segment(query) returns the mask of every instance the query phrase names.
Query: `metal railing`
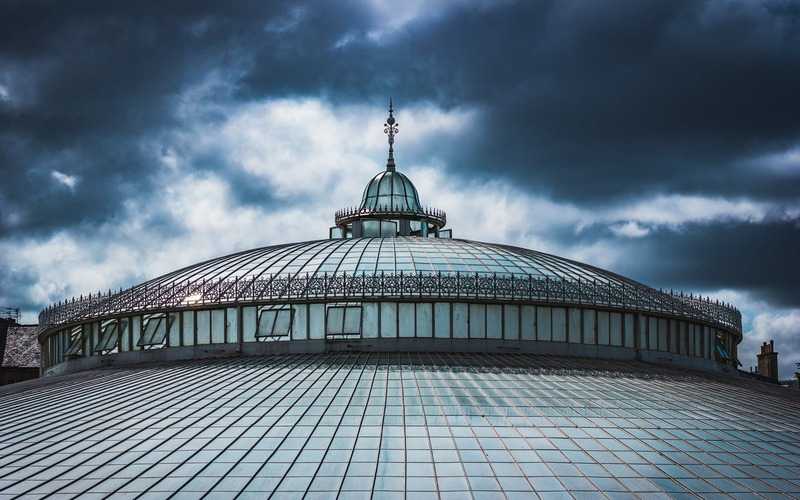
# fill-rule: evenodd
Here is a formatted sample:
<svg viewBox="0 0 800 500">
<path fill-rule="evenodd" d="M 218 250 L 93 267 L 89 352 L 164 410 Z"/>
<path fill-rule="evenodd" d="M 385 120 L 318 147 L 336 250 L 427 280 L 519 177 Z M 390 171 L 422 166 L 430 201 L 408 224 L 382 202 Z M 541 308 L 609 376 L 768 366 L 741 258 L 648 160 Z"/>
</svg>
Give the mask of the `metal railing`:
<svg viewBox="0 0 800 500">
<path fill-rule="evenodd" d="M 434 223 L 440 228 L 446 226 L 446 215 L 445 211 L 433 208 L 427 208 L 420 210 L 399 210 L 388 207 L 379 207 L 372 209 L 350 207 L 337 210 L 335 214 L 335 224 L 338 226 L 363 218 L 373 217 L 386 218 L 400 217 L 417 218 L 424 218 Z"/>
<path fill-rule="evenodd" d="M 569 306 L 591 306 L 627 312 L 650 313 L 703 322 L 741 334 L 741 313 L 732 306 L 705 298 L 673 292 L 665 292 L 630 283 L 599 283 L 595 280 L 571 280 L 542 277 L 472 273 L 400 273 L 387 274 L 323 274 L 299 276 L 283 275 L 262 276 L 256 279 L 190 280 L 157 285 L 143 284 L 129 289 L 77 298 L 50 306 L 39 314 L 39 331 L 55 327 L 118 314 L 136 313 L 206 305 L 228 305 L 290 301 L 368 300 L 396 299 L 403 300 L 502 301 Z"/>
</svg>

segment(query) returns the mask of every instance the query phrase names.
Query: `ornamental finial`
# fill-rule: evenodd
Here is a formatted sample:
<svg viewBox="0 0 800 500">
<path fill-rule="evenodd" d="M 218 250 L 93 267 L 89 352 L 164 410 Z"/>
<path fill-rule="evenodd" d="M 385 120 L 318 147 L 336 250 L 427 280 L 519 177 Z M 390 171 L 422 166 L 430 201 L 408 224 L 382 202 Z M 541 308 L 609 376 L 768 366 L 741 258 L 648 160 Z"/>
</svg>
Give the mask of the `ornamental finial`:
<svg viewBox="0 0 800 500">
<path fill-rule="evenodd" d="M 393 153 L 394 136 L 399 132 L 398 126 L 393 115 L 393 104 L 390 96 L 389 107 L 389 115 L 384 126 L 384 131 L 388 136 L 389 150 L 386 170 L 391 172 L 395 171 L 395 163 Z"/>
</svg>

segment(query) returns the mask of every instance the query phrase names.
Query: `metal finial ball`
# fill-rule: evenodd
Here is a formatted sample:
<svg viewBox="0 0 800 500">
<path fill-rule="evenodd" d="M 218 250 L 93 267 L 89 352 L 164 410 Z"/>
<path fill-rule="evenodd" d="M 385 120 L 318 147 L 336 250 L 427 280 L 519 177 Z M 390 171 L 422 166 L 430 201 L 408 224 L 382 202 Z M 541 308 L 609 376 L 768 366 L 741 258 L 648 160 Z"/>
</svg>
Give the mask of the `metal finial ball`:
<svg viewBox="0 0 800 500">
<path fill-rule="evenodd" d="M 395 122 L 395 118 L 391 116 L 389 118 L 388 116 L 387 122 L 389 125 L 393 125 Z"/>
</svg>

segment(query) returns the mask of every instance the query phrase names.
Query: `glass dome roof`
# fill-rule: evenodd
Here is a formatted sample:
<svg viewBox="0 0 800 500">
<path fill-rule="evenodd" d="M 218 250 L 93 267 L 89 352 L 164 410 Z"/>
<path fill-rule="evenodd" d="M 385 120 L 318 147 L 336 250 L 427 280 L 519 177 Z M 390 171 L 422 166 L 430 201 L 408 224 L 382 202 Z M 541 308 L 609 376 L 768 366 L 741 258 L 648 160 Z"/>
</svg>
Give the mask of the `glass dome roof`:
<svg viewBox="0 0 800 500">
<path fill-rule="evenodd" d="M 387 170 L 379 173 L 370 180 L 364 191 L 359 209 L 364 210 L 377 210 L 393 212 L 422 212 L 422 208 L 417 190 L 411 181 L 403 174 L 395 170 Z"/>
<path fill-rule="evenodd" d="M 672 316 L 698 319 L 729 328 L 741 335 L 741 314 L 732 307 L 689 295 L 665 293 L 608 271 L 560 257 L 518 247 L 441 237 L 439 230 L 447 223 L 443 211 L 423 210 L 414 184 L 395 168 L 393 153 L 394 136 L 398 131 L 391 103 L 385 129 L 389 139 L 389 155 L 386 169 L 371 179 L 364 191 L 360 208 L 337 213 L 336 222 L 340 230 L 360 220 L 400 219 L 410 231 L 411 222 L 434 229 L 433 238 L 392 231 L 392 237 L 357 237 L 364 232 L 351 231 L 343 237 L 263 247 L 216 258 L 175 271 L 120 292 L 97 295 L 53 306 L 39 314 L 42 327 L 123 312 L 191 306 L 198 303 L 213 304 L 359 297 L 368 300 L 394 298 L 459 298 L 468 296 L 477 300 L 519 300 L 575 306 L 589 304 L 622 310 L 655 311 Z"/>
<path fill-rule="evenodd" d="M 310 355 L 256 356 L 95 370 L 80 376 L 52 377 L 30 384 L 5 386 L 0 401 L 4 416 L 0 429 L 4 459 L 0 474 L 2 498 L 120 498 L 374 498 L 508 499 L 597 498 L 797 498 L 800 491 L 800 404 L 789 390 L 754 380 L 709 376 L 641 363 L 513 354 L 330 353 Z"/>
<path fill-rule="evenodd" d="M 388 293 L 407 293 L 405 286 L 415 294 L 431 294 L 441 297 L 449 293 L 468 294 L 473 297 L 498 298 L 498 287 L 504 287 L 509 299 L 514 297 L 581 304 L 600 301 L 609 306 L 646 311 L 659 311 L 712 321 L 741 332 L 741 316 L 735 309 L 695 297 L 665 293 L 608 271 L 560 257 L 518 247 L 464 240 L 415 237 L 328 239 L 258 248 L 217 258 L 178 270 L 120 292 L 64 304 L 42 312 L 39 324 L 44 325 L 77 321 L 83 318 L 103 316 L 109 312 L 169 307 L 197 303 L 212 304 L 243 300 L 285 300 L 292 297 L 356 293 L 361 297 L 386 297 Z M 346 287 L 348 276 L 352 287 L 354 277 L 361 280 L 354 291 Z M 439 283 L 425 284 L 426 276 Z M 446 287 L 461 287 L 455 292 Z M 400 288 L 388 291 L 399 283 Z"/>
<path fill-rule="evenodd" d="M 164 284 L 174 282 L 239 278 L 243 280 L 272 275 L 304 276 L 311 275 L 398 273 L 412 274 L 421 273 L 428 274 L 443 273 L 515 275 L 521 277 L 549 278 L 554 280 L 611 282 L 618 283 L 634 283 L 610 272 L 563 258 L 517 247 L 465 240 L 411 237 L 369 238 L 322 240 L 260 248 L 218 258 L 179 270 L 147 283 Z"/>
</svg>

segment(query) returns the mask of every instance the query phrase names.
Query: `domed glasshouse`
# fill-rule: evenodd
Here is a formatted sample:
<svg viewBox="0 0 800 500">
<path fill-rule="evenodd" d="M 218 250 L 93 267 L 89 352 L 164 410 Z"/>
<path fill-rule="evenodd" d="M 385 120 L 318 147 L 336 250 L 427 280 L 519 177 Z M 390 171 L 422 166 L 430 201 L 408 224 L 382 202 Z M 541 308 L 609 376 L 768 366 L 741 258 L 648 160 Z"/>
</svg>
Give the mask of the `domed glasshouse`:
<svg viewBox="0 0 800 500">
<path fill-rule="evenodd" d="M 454 239 L 443 210 L 423 207 L 412 181 L 396 170 L 393 145 L 398 128 L 391 108 L 384 128 L 390 140 L 387 167 L 367 183 L 360 206 L 337 211 L 328 239 L 263 247 L 210 260 L 167 274 L 120 292 L 74 299 L 45 310 L 40 316 L 46 373 L 57 373 L 124 361 L 189 358 L 211 351 L 247 354 L 321 352 L 343 350 L 524 352 L 586 356 L 599 358 L 656 360 L 711 370 L 734 365 L 741 334 L 741 316 L 734 308 L 691 295 L 662 292 L 607 271 L 556 256 L 512 246 Z"/>
<path fill-rule="evenodd" d="M 396 169 L 393 146 L 398 129 L 391 106 L 385 128 L 390 143 L 386 168 L 367 183 L 360 205 L 338 211 L 326 239 L 256 248 L 202 262 L 117 292 L 84 296 L 51 306 L 39 314 L 44 378 L 0 392 L 0 497 L 85 497 L 422 498 L 649 498 L 687 496 L 792 497 L 800 493 L 800 403 L 772 388 L 737 376 L 737 345 L 742 339 L 741 317 L 736 308 L 691 294 L 661 291 L 591 265 L 528 249 L 454 238 L 443 210 L 424 207 L 412 182 Z"/>
</svg>

